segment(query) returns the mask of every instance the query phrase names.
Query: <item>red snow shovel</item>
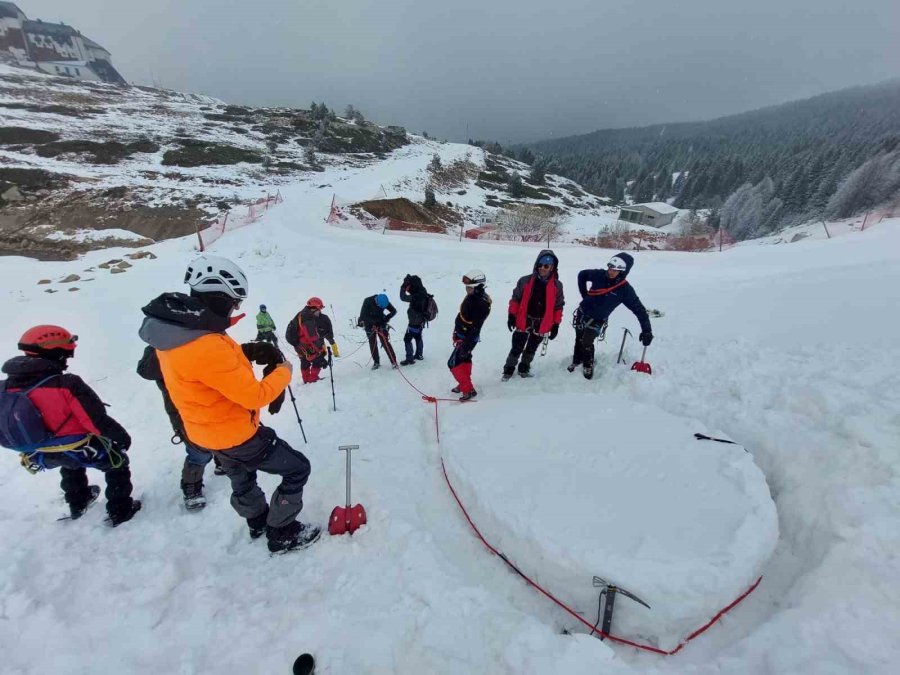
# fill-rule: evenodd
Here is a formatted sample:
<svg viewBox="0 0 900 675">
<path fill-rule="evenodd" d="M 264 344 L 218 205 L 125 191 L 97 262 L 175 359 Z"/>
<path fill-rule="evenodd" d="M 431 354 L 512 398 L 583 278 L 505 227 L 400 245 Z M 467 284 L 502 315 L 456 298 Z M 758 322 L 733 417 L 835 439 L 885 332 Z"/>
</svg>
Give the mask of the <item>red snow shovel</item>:
<svg viewBox="0 0 900 675">
<path fill-rule="evenodd" d="M 355 449 L 359 449 L 359 445 L 340 446 L 338 450 L 346 452 L 346 503 L 344 507 L 338 506 L 334 508 L 330 516 L 328 530 L 331 535 L 352 534 L 361 526 L 367 523 L 367 518 L 365 510 L 361 504 L 351 505 L 351 452 Z"/>
<path fill-rule="evenodd" d="M 652 369 L 649 363 L 645 362 L 645 358 L 647 346 L 645 345 L 643 348 L 642 355 L 640 361 L 634 362 L 631 367 L 631 370 L 648 374 L 652 374 Z"/>
</svg>

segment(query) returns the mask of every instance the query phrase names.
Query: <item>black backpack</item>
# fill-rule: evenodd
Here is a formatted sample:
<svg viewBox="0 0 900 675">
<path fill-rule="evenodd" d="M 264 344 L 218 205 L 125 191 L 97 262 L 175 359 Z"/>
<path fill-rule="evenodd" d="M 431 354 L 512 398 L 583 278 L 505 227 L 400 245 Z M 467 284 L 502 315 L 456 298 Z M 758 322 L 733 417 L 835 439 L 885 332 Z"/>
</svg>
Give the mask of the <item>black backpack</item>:
<svg viewBox="0 0 900 675">
<path fill-rule="evenodd" d="M 438 313 L 438 307 L 433 295 L 428 294 L 428 298 L 426 306 L 425 316 L 427 322 L 431 322 L 437 317 Z"/>
</svg>

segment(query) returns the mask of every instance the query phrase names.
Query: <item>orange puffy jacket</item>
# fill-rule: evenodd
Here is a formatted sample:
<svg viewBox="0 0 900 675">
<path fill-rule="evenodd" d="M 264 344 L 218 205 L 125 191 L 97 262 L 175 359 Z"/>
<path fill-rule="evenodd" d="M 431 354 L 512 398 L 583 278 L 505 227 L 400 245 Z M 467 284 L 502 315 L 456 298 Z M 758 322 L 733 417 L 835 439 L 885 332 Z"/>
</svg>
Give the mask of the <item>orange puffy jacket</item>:
<svg viewBox="0 0 900 675">
<path fill-rule="evenodd" d="M 161 369 L 169 393 L 183 420 L 187 436 L 192 443 L 210 450 L 225 450 L 244 443 L 255 434 L 259 425 L 259 409 L 273 401 L 290 383 L 292 373 L 286 366 L 280 366 L 258 382 L 251 364 L 244 355 L 239 344 L 225 334 L 211 333 L 173 349 L 157 351 Z"/>
</svg>

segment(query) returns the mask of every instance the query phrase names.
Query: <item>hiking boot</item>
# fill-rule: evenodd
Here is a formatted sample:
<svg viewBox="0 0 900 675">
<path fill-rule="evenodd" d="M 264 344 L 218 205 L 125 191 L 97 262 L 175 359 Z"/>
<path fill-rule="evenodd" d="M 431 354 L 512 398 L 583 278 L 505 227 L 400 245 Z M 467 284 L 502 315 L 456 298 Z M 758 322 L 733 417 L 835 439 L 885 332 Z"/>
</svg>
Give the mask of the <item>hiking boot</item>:
<svg viewBox="0 0 900 675">
<path fill-rule="evenodd" d="M 506 381 L 510 379 L 514 373 L 514 367 L 504 366 L 502 373 L 502 381 Z"/>
<path fill-rule="evenodd" d="M 400 362 L 400 365 L 405 366 L 414 365 L 416 361 L 412 358 L 407 358 Z"/>
<path fill-rule="evenodd" d="M 518 373 L 521 377 L 525 378 L 527 377 L 531 377 L 530 370 L 530 364 L 526 363 L 524 361 L 519 364 L 518 369 Z"/>
<path fill-rule="evenodd" d="M 271 553 L 282 553 L 292 550 L 305 548 L 319 539 L 322 530 L 318 526 L 305 524 L 298 521 L 294 521 L 283 527 L 267 527 L 268 548 Z"/>
<path fill-rule="evenodd" d="M 461 393 L 461 388 L 458 386 L 455 387 L 451 389 L 452 394 L 453 393 L 457 394 Z"/>
<path fill-rule="evenodd" d="M 572 373 L 580 363 L 574 361 L 568 366 L 567 367 L 567 372 Z"/>
<path fill-rule="evenodd" d="M 530 373 L 530 370 L 524 370 L 520 369 L 518 373 L 522 378 L 529 378 L 534 376 Z"/>
<path fill-rule="evenodd" d="M 268 511 L 268 505 L 263 512 L 257 516 L 246 519 L 248 526 L 251 539 L 257 539 L 266 533 L 267 528 L 266 523 L 269 510 Z"/>
<path fill-rule="evenodd" d="M 583 364 L 583 376 L 589 380 L 593 378 L 594 369 L 592 364 Z"/>
<path fill-rule="evenodd" d="M 203 482 L 199 481 L 194 483 L 182 483 L 181 486 L 183 494 L 184 505 L 187 510 L 196 510 L 204 508 L 207 502 L 203 492 Z"/>
<path fill-rule="evenodd" d="M 89 495 L 87 501 L 79 504 L 69 504 L 71 521 L 79 519 L 98 498 L 102 489 L 95 485 L 88 485 L 88 491 Z"/>
<path fill-rule="evenodd" d="M 380 363 L 376 363 L 378 362 L 372 364 L 371 370 L 376 370 L 380 368 Z"/>
<path fill-rule="evenodd" d="M 467 393 L 461 395 L 458 400 L 461 402 L 465 402 L 474 399 L 477 395 L 477 391 L 473 389 L 473 390 Z"/>
<path fill-rule="evenodd" d="M 420 361 L 424 360 L 424 359 L 423 355 L 418 355 L 414 356 L 414 358 L 416 361 Z"/>
<path fill-rule="evenodd" d="M 392 363 L 392 369 L 398 369 L 398 364 L 399 363 L 396 362 Z"/>
<path fill-rule="evenodd" d="M 130 505 L 126 508 L 117 509 L 112 511 L 109 511 L 107 520 L 112 527 L 116 527 L 132 519 L 137 512 L 141 510 L 142 504 L 140 500 L 132 499 Z"/>
</svg>

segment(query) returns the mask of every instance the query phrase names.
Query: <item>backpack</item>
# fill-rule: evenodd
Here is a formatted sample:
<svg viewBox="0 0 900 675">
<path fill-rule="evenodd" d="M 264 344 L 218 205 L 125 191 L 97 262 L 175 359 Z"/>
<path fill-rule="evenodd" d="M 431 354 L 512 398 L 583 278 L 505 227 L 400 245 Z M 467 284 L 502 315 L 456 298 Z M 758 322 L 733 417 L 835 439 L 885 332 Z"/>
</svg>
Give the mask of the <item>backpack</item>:
<svg viewBox="0 0 900 675">
<path fill-rule="evenodd" d="M 0 445 L 12 450 L 30 453 L 46 444 L 54 435 L 45 425 L 41 412 L 26 395 L 57 375 L 51 375 L 28 388 L 20 391 L 8 391 L 8 382 L 3 382 L 3 387 L 0 391 Z"/>
<path fill-rule="evenodd" d="M 429 322 L 433 321 L 438 315 L 438 307 L 433 295 L 428 294 L 428 298 L 425 313 L 426 321 Z"/>
</svg>

